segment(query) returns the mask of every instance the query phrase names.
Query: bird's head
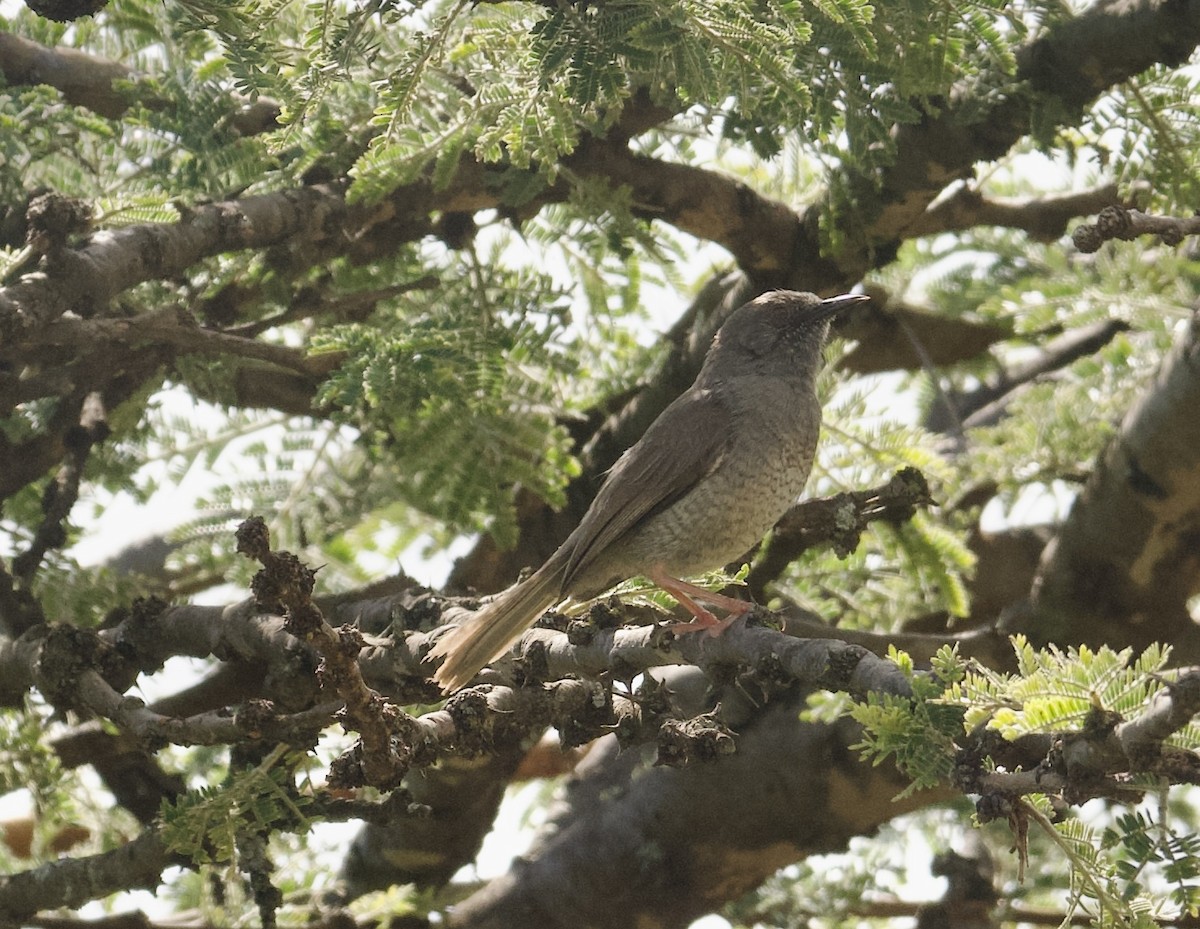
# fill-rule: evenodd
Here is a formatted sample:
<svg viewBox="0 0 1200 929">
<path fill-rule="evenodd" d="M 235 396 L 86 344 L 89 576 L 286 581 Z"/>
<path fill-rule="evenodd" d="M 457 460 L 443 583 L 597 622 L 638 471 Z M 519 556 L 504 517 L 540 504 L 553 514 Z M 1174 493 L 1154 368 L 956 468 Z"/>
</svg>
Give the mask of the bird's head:
<svg viewBox="0 0 1200 929">
<path fill-rule="evenodd" d="M 730 316 L 718 332 L 704 364 L 701 380 L 751 375 L 788 377 L 814 376 L 820 365 L 820 354 L 827 337 L 830 321 L 846 309 L 869 299 L 866 295 L 843 295 L 822 299 L 811 293 L 776 289 L 766 293 L 743 305 Z"/>
</svg>

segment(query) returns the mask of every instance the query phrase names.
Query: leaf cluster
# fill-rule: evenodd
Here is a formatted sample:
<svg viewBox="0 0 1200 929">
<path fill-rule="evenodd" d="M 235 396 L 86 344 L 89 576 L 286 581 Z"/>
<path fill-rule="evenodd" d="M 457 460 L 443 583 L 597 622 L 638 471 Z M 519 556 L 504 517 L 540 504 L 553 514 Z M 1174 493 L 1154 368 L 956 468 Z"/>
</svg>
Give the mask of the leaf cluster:
<svg viewBox="0 0 1200 929">
<path fill-rule="evenodd" d="M 458 160 L 469 151 L 477 161 L 533 170 L 543 183 L 554 183 L 584 132 L 602 135 L 616 123 L 629 100 L 641 91 L 667 109 L 695 112 L 703 122 L 718 124 L 722 135 L 766 157 L 779 152 L 785 138 L 796 132 L 812 143 L 844 131 L 853 142 L 853 156 L 869 167 L 886 161 L 892 125 L 919 120 L 922 108 L 960 79 L 985 69 L 1014 70 L 1014 45 L 1045 15 L 1039 4 L 972 3 L 965 11 L 949 1 L 875 5 L 858 0 L 825 0 L 810 8 L 793 0 L 652 3 L 648 0 L 623 0 L 601 4 L 488 4 L 469 10 L 464 2 L 448 3 L 419 31 L 382 81 L 374 122 L 383 128 L 356 166 L 353 196 L 372 202 L 431 168 L 434 186 L 448 185 Z"/>
<path fill-rule="evenodd" d="M 972 668 L 946 697 L 967 708 L 964 723 L 970 729 L 985 725 L 1012 740 L 1025 733 L 1079 731 L 1086 717 L 1097 705 L 1129 719 L 1137 715 L 1165 685 L 1160 675 L 1170 654 L 1169 647 L 1152 645 L 1134 659 L 1132 649 L 1114 650 L 1106 646 L 1094 650 L 1084 645 L 1064 650 L 1054 645 L 1036 650 L 1024 636 L 1014 636 L 1013 646 L 1017 661 L 1016 674 L 1002 674 L 981 668 Z"/>
<path fill-rule="evenodd" d="M 1200 837 L 1192 833 L 1180 833 L 1140 809 L 1118 813 L 1112 824 L 1103 829 L 1100 848 L 1116 859 L 1113 864 L 1114 876 L 1123 883 L 1122 898 L 1129 899 L 1148 891 L 1160 881 L 1168 887 L 1167 897 L 1179 912 L 1194 916 L 1200 913 Z"/>
<path fill-rule="evenodd" d="M 1171 652 L 1167 647 L 1152 645 L 1135 657 L 1131 649 L 1073 647 L 1066 650 L 1053 645 L 1038 650 L 1019 634 L 1011 639 L 1018 668 L 1011 675 L 960 660 L 956 649 L 944 645 L 933 659 L 930 672 L 915 674 L 910 656 L 894 650 L 888 655 L 909 676 L 913 698 L 872 694 L 850 712 L 866 729 L 860 749 L 877 763 L 892 755 L 918 786 L 932 786 L 951 771 L 962 736 L 983 727 L 995 730 L 1009 741 L 1030 733 L 1065 733 L 1080 730 L 1097 706 L 1131 720 L 1149 707 L 1154 697 L 1166 686 L 1161 675 Z M 1181 745 L 1191 741 L 1185 730 Z"/>
<path fill-rule="evenodd" d="M 935 657 L 931 674 L 916 674 L 910 656 L 893 648 L 888 653 L 909 679 L 913 692 L 911 697 L 874 693 L 868 694 L 867 699 L 851 708 L 851 716 L 863 726 L 863 737 L 855 748 L 877 765 L 890 758 L 912 782 L 901 795 L 947 783 L 956 761 L 956 745 L 962 734 L 963 708 L 942 700 L 942 695 L 963 678 L 965 667 L 954 648 L 943 646 Z"/>
<path fill-rule="evenodd" d="M 477 266 L 430 299 L 415 297 L 380 315 L 369 325 L 346 325 L 323 332 L 314 341 L 314 351 L 344 353 L 345 361 L 321 388 L 320 401 L 336 409 L 367 438 L 373 455 L 391 460 L 398 478 L 397 494 L 454 529 L 477 530 L 487 525 L 500 542 L 510 542 L 515 527 L 512 495 L 518 484 L 561 506 L 566 480 L 578 470 L 571 457 L 568 433 L 553 413 L 562 406 L 562 379 L 573 370 L 569 357 L 554 344 L 565 322 L 562 294 L 547 277 L 530 272 L 512 272 L 491 263 Z"/>
<path fill-rule="evenodd" d="M 838 625 L 879 629 L 890 616 L 894 629 L 913 617 L 939 612 L 953 618 L 968 615 L 970 606 L 967 584 L 976 560 L 966 542 L 967 525 L 949 514 L 933 508 L 899 524 L 873 523 L 863 534 L 858 548 L 847 556 L 829 551 L 812 551 L 785 577 L 790 591 L 824 615 L 837 616 Z M 956 478 L 953 463 L 940 453 L 936 436 L 924 429 L 907 423 L 894 411 L 879 413 L 881 397 L 891 386 L 836 388 L 838 376 L 829 370 L 823 378 L 824 433 L 808 494 L 819 495 L 882 483 L 900 468 L 915 467 L 930 481 L 936 499 L 948 496 Z"/>
<path fill-rule="evenodd" d="M 178 797 L 174 801 L 164 800 L 160 813 L 160 834 L 169 850 L 185 856 L 197 864 L 233 862 L 242 836 L 265 835 L 276 829 L 291 831 L 307 828 L 308 822 L 302 810 L 308 800 L 296 791 L 292 778 L 297 759 L 286 758 L 282 748 L 267 756 L 260 764 L 232 773 L 225 784 L 205 786 Z"/>
<path fill-rule="evenodd" d="M 1100 929 L 1150 929 L 1175 912 L 1195 915 L 1194 900 L 1196 887 L 1187 880 L 1196 873 L 1198 849 L 1194 837 L 1173 836 L 1161 823 L 1155 823 L 1140 813 L 1130 813 L 1118 817 L 1113 826 L 1100 830 L 1075 817 L 1054 825 L 1051 837 L 1070 863 L 1070 878 L 1066 908 L 1068 916 L 1078 911 L 1089 914 L 1092 924 Z M 1144 881 L 1172 873 L 1175 886 L 1168 896 L 1181 907 L 1167 907 L 1167 896 L 1149 892 Z"/>
<path fill-rule="evenodd" d="M 22 789 L 31 790 L 38 815 L 49 820 L 67 804 L 67 788 L 68 776 L 57 755 L 44 739 L 47 721 L 45 709 L 28 701 L 23 709 L 0 712 L 0 796 Z"/>
<path fill-rule="evenodd" d="M 1200 129 L 1200 117 L 1194 105 L 1200 81 L 1193 69 L 1157 66 L 1103 97 L 1090 111 L 1088 121 L 1075 133 L 1063 134 L 1062 144 L 1071 154 L 1085 156 L 1114 169 L 1119 183 L 1127 189 L 1138 189 L 1142 208 L 1174 213 L 1192 210 L 1200 192 L 1200 160 L 1191 141 Z"/>
</svg>

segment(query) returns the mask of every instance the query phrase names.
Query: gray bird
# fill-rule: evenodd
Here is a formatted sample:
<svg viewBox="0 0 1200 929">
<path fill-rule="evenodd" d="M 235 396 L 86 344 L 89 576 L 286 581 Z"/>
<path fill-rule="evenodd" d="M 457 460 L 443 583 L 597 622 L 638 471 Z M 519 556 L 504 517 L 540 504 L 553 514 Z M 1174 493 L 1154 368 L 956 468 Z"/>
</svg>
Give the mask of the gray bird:
<svg viewBox="0 0 1200 929">
<path fill-rule="evenodd" d="M 675 631 L 706 631 L 714 636 L 753 605 L 703 590 L 678 579 L 723 566 L 750 550 L 801 494 L 812 465 L 822 416 L 814 387 L 831 318 L 868 297 L 848 294 L 823 300 L 810 293 L 780 290 L 766 293 L 736 310 L 719 330 L 694 384 L 670 404 L 616 463 L 578 527 L 534 575 L 507 590 L 437 642 L 428 658 L 445 658 L 433 677 L 446 692 L 459 689 L 502 653 L 551 606 L 568 597 L 587 599 L 630 577 L 643 575 L 678 600 L 695 618 Z M 697 599 L 728 612 L 726 620 L 718 621 Z"/>
</svg>

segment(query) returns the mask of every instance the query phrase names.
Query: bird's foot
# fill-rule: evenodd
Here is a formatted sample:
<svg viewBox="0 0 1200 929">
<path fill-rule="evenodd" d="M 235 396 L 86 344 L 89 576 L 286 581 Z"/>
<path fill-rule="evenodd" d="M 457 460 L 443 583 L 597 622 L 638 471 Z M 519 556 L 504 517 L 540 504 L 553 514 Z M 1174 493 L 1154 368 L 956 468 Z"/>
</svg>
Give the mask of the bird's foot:
<svg viewBox="0 0 1200 929">
<path fill-rule="evenodd" d="M 754 608 L 753 603 L 725 596 L 671 577 L 660 572 L 656 572 L 649 577 L 655 584 L 675 598 L 694 618 L 689 622 L 671 624 L 668 628 L 674 635 L 703 632 L 712 637 L 721 636 L 729 626 Z M 720 621 L 697 601 L 702 601 L 726 612 L 726 618 Z"/>
<path fill-rule="evenodd" d="M 692 621 L 672 623 L 666 628 L 675 635 L 686 635 L 703 632 L 711 637 L 716 637 L 722 634 L 737 620 L 743 617 L 746 611 L 729 615 L 723 620 L 719 620 L 710 612 L 701 608 L 702 615 L 695 615 Z"/>
</svg>

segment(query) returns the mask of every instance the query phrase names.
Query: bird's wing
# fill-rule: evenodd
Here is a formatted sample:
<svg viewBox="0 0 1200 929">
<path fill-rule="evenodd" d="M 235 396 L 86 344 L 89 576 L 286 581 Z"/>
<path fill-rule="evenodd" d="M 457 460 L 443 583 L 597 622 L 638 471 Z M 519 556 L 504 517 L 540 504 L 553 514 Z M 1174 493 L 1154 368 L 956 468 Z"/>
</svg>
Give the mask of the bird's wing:
<svg viewBox="0 0 1200 929">
<path fill-rule="evenodd" d="M 623 536 L 641 521 L 663 510 L 685 495 L 717 465 L 728 444 L 731 433 L 730 410 L 722 398 L 711 390 L 690 390 L 668 406 L 651 425 L 641 439 L 616 462 L 584 518 L 569 540 L 571 551 L 563 576 L 563 590 L 567 589 L 580 570 L 598 553 Z"/>
</svg>

